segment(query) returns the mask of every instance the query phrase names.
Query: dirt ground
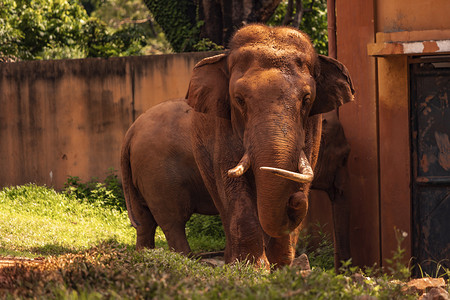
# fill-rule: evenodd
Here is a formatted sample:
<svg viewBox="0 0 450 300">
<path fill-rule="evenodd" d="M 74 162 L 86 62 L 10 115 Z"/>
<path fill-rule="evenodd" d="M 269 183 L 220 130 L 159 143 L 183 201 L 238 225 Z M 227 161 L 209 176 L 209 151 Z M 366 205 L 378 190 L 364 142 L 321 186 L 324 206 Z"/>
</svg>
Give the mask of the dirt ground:
<svg viewBox="0 0 450 300">
<path fill-rule="evenodd" d="M 442 278 L 420 278 L 418 279 L 412 279 L 407 283 L 408 289 L 412 289 L 419 293 L 421 300 L 430 299 L 449 299 L 449 295 L 446 288 L 446 281 Z M 5 288 L 10 289 L 11 287 L 7 288 L 10 283 L 5 272 L 2 272 L 4 268 L 13 267 L 18 265 L 30 267 L 31 268 L 38 267 L 46 262 L 44 257 L 31 258 L 17 257 L 0 257 L 0 291 Z M 224 264 L 223 257 L 220 256 L 218 252 L 213 252 L 209 253 L 203 253 L 201 261 L 202 262 L 214 267 L 223 266 Z M 304 270 L 309 269 L 309 261 L 306 265 L 304 262 L 297 262 L 299 267 Z M 301 260 L 301 256 L 297 259 Z M 361 274 L 360 277 L 364 278 Z"/>
<path fill-rule="evenodd" d="M 42 263 L 44 259 L 43 257 L 33 258 L 12 257 L 0 257 L 0 268 L 9 267 L 13 266 L 20 263 L 39 264 L 41 264 Z"/>
</svg>

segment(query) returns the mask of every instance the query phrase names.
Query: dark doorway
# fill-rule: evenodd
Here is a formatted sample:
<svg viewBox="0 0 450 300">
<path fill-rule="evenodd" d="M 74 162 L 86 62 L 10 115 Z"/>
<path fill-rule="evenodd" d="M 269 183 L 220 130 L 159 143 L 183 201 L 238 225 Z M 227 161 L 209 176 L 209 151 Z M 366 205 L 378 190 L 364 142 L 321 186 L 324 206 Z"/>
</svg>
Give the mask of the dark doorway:
<svg viewBox="0 0 450 300">
<path fill-rule="evenodd" d="M 411 112 L 412 128 L 411 126 L 412 156 L 412 198 L 413 256 L 422 269 L 416 266 L 415 271 L 416 275 L 424 274 L 435 275 L 439 268 L 439 264 L 446 268 L 450 268 L 450 126 L 450 57 L 446 56 L 411 59 L 410 68 Z"/>
</svg>

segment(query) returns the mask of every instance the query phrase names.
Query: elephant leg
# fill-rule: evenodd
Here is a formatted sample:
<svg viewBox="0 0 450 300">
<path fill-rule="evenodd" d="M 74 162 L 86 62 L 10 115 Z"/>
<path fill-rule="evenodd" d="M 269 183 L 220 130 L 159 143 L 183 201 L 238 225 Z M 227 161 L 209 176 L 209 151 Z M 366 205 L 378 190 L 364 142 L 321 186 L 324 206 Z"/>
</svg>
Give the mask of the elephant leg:
<svg viewBox="0 0 450 300">
<path fill-rule="evenodd" d="M 177 222 L 175 223 L 169 225 L 171 226 L 161 226 L 162 229 L 166 237 L 168 244 L 169 248 L 177 252 L 187 255 L 191 254 L 191 250 L 187 240 L 185 229 L 185 222 Z"/>
<path fill-rule="evenodd" d="M 190 208 L 191 198 L 188 190 L 179 188 L 170 190 L 170 187 L 164 187 L 165 193 L 164 197 L 160 197 L 156 202 L 156 199 L 152 205 L 151 210 L 158 224 L 161 228 L 166 238 L 169 248 L 170 249 L 188 256 L 192 251 L 191 250 L 187 240 L 185 229 L 186 222 L 187 222 L 192 214 L 192 209 Z M 180 186 L 178 184 L 174 186 Z"/>
<path fill-rule="evenodd" d="M 255 207 L 250 198 L 241 195 L 241 198 L 234 196 L 233 200 L 230 202 L 229 213 L 224 213 L 222 216 L 223 223 L 226 235 L 225 263 L 232 263 L 238 261 L 248 260 L 255 264 L 256 267 L 262 267 L 269 269 L 270 266 L 264 250 L 264 234 L 259 222 Z"/>
<path fill-rule="evenodd" d="M 231 222 L 233 225 L 229 227 L 227 237 L 227 244 L 225 254 L 225 262 L 230 263 L 247 260 L 255 264 L 256 267 L 262 267 L 268 269 L 270 268 L 269 260 L 267 258 L 264 249 L 262 229 L 258 225 L 253 228 L 254 222 L 248 225 L 248 220 L 236 219 L 232 219 Z"/>
<path fill-rule="evenodd" d="M 350 233 L 350 204 L 348 200 L 345 196 L 346 185 L 341 185 L 339 188 L 335 187 L 334 190 L 334 198 L 330 197 L 332 204 L 332 209 L 334 228 L 335 256 L 335 270 L 338 272 L 341 265 L 341 261 L 345 261 L 351 258 L 350 247 L 350 241 L 349 237 Z M 338 169 L 338 176 L 347 176 L 346 173 L 345 167 Z"/>
<path fill-rule="evenodd" d="M 135 217 L 137 222 L 136 231 L 137 235 L 136 242 L 136 250 L 140 250 L 144 248 L 148 248 L 152 249 L 155 248 L 155 234 L 157 226 L 158 226 L 155 220 L 148 207 L 138 204 L 141 208 L 136 214 L 135 212 Z"/>
<path fill-rule="evenodd" d="M 273 238 L 269 237 L 266 248 L 266 254 L 269 261 L 271 265 L 275 265 L 275 269 L 276 268 L 291 264 L 295 257 L 295 253 L 299 235 L 302 228 L 302 223 L 288 235 L 284 237 L 278 238 Z"/>
</svg>

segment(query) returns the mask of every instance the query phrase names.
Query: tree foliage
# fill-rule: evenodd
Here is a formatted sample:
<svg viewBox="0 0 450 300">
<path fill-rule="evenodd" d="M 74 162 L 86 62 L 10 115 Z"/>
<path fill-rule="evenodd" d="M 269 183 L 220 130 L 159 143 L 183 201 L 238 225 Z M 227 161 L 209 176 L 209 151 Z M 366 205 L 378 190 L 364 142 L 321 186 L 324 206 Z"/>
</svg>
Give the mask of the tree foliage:
<svg viewBox="0 0 450 300">
<path fill-rule="evenodd" d="M 327 13 L 326 0 L 283 0 L 278 6 L 274 14 L 267 24 L 272 25 L 289 25 L 301 29 L 309 35 L 317 51 L 321 54 L 327 55 L 328 51 Z"/>
<path fill-rule="evenodd" d="M 208 0 L 143 0 L 155 17 L 176 52 L 206 50 L 217 50 L 219 46 L 226 46 L 233 33 L 243 25 L 256 22 L 272 25 L 288 25 L 301 29 L 309 34 L 319 53 L 327 54 L 327 29 L 326 0 L 287 0 L 255 1 L 221 0 L 212 1 Z"/>
<path fill-rule="evenodd" d="M 326 0 L 280 0 L 258 1 L 223 0 L 92 0 L 1 0 L 0 5 L 0 57 L 16 57 L 22 59 L 49 59 L 122 56 L 160 53 L 194 51 L 220 50 L 224 48 L 232 35 L 238 28 L 246 24 L 255 22 L 266 23 L 270 25 L 288 25 L 302 29 L 309 34 L 319 53 L 327 54 Z"/>
<path fill-rule="evenodd" d="M 86 13 L 82 6 L 75 0 L 48 0 L 36 1 L 14 0 L 3 0 L 0 4 L 0 52 L 6 56 L 14 56 L 26 59 L 43 58 L 45 52 L 56 48 L 65 49 L 73 54 L 79 50 L 79 46 L 78 42 L 83 38 L 83 24 L 87 17 Z"/>
<path fill-rule="evenodd" d="M 197 9 L 193 1 L 189 0 L 144 0 L 146 5 L 152 13 L 158 23 L 162 28 L 168 41 L 176 52 L 190 51 L 194 50 L 194 46 L 198 40 L 199 32 L 199 25 L 197 22 L 196 13 Z"/>
<path fill-rule="evenodd" d="M 34 1 L 18 0 L 1 0 L 0 5 L 0 57 L 16 57 L 22 59 L 48 59 L 94 57 L 102 57 L 136 55 L 171 51 L 168 43 L 162 38 L 161 31 L 152 26 L 148 10 L 141 0 L 126 1 L 122 0 L 103 0 L 83 1 L 87 6 L 92 8 L 90 17 L 85 9 L 78 0 L 38 0 Z M 113 10 L 119 8 L 114 16 L 110 16 L 102 11 Z"/>
<path fill-rule="evenodd" d="M 210 50 L 216 50 L 226 46 L 233 33 L 240 27 L 246 24 L 256 22 L 265 23 L 274 12 L 276 7 L 281 0 L 259 1 L 223 0 L 209 1 L 211 0 L 144 0 L 145 4 L 150 10 L 161 27 L 170 43 L 177 52 L 187 51 Z"/>
</svg>

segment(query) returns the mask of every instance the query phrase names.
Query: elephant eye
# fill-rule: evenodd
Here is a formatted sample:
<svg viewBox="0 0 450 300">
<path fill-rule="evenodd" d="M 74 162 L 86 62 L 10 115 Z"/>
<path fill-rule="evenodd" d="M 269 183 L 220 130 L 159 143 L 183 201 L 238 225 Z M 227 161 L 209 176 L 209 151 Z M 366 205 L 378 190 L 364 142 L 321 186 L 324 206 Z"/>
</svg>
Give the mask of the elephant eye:
<svg viewBox="0 0 450 300">
<path fill-rule="evenodd" d="M 310 94 L 306 94 L 303 98 L 303 102 L 306 106 L 307 105 L 311 102 L 311 96 Z"/>
<path fill-rule="evenodd" d="M 235 100 L 239 106 L 240 105 L 242 108 L 245 104 L 245 103 L 242 97 L 238 96 L 237 97 L 236 95 Z"/>
</svg>

